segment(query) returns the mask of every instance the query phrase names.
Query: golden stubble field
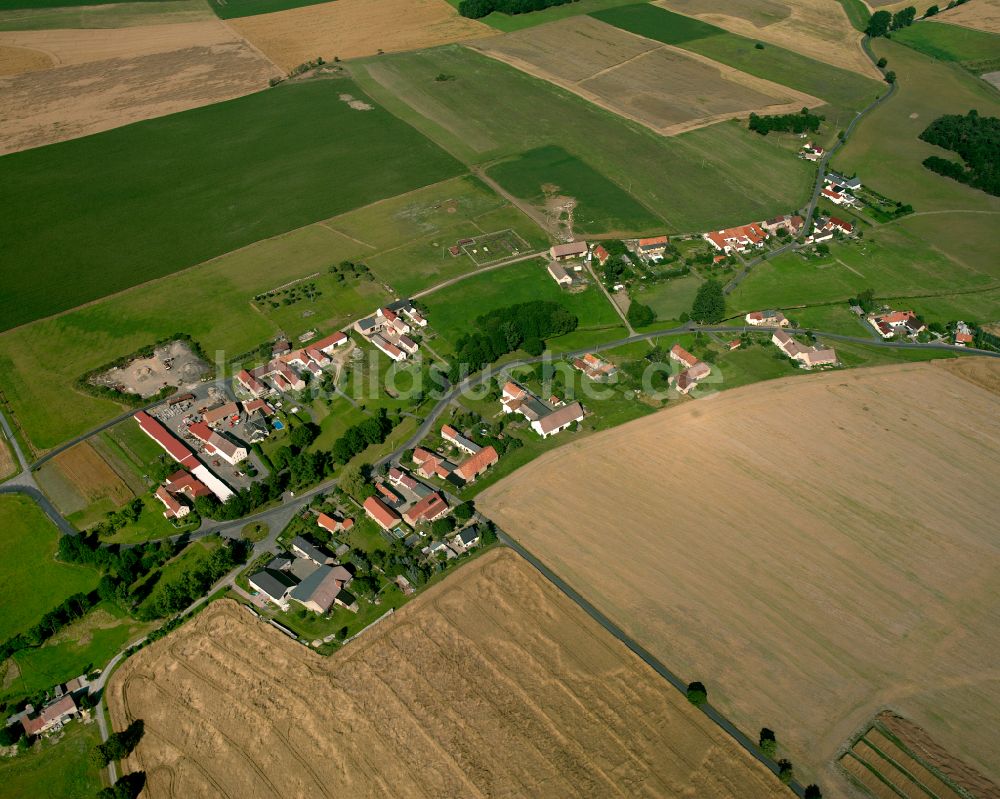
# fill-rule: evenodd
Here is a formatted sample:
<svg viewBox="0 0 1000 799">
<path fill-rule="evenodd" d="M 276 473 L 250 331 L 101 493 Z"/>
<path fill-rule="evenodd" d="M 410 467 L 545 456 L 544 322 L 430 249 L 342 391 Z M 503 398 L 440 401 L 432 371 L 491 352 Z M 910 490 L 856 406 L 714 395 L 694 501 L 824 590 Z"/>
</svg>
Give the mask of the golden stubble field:
<svg viewBox="0 0 1000 799">
<path fill-rule="evenodd" d="M 495 32 L 485 24 L 463 17 L 445 0 L 380 0 L 374 3 L 369 0 L 337 0 L 277 12 L 227 20 L 230 25 L 283 69 L 288 70 L 321 56 L 328 61 L 374 55 L 381 51 L 386 53 L 424 48 L 491 35 Z"/>
<path fill-rule="evenodd" d="M 840 747 L 881 708 L 889 708 L 921 725 L 945 749 L 997 780 L 996 722 L 1000 709 L 1000 395 L 984 388 L 1000 376 L 998 361 L 965 359 L 951 364 L 918 364 L 825 373 L 758 384 L 678 406 L 553 451 L 480 495 L 476 505 L 683 677 L 706 682 L 713 702 L 745 729 L 774 728 L 801 776 L 833 786 L 840 778 L 832 765 Z M 980 385 L 957 376 L 971 367 Z"/>
<path fill-rule="evenodd" d="M 83 136 L 145 119 L 226 100 L 262 89 L 279 70 L 217 19 L 174 24 L 155 24 L 114 29 L 63 29 L 0 32 L 0 67 L 4 50 L 20 57 L 0 80 L 0 154 Z"/>
<path fill-rule="evenodd" d="M 254 618 L 232 601 L 216 602 L 190 623 L 127 660 L 108 685 L 108 701 L 115 730 L 142 718 L 146 733 L 125 768 L 147 772 L 147 797 L 410 797 L 632 797 L 681 796 L 783 799 L 787 790 L 766 769 L 741 750 L 677 692 L 510 551 L 503 548 L 469 564 L 331 658 L 323 658 Z"/>
<path fill-rule="evenodd" d="M 950 10 L 942 11 L 938 19 L 942 21 L 987 32 L 1000 34 L 1000 0 L 977 0 L 973 3 L 965 3 Z"/>
<path fill-rule="evenodd" d="M 786 113 L 823 104 L 822 100 L 775 83 L 755 77 L 690 52 L 641 37 L 587 16 L 576 16 L 524 30 L 477 41 L 469 45 L 483 53 L 575 93 L 593 103 L 646 126 L 663 135 L 672 135 L 735 117 L 746 117 L 751 113 Z"/>
<path fill-rule="evenodd" d="M 753 39 L 771 43 L 833 65 L 854 71 L 872 78 L 881 79 L 881 75 L 861 49 L 861 34 L 852 27 L 840 3 L 835 0 L 656 0 L 657 4 L 676 12 L 701 19 L 730 31 Z"/>
</svg>

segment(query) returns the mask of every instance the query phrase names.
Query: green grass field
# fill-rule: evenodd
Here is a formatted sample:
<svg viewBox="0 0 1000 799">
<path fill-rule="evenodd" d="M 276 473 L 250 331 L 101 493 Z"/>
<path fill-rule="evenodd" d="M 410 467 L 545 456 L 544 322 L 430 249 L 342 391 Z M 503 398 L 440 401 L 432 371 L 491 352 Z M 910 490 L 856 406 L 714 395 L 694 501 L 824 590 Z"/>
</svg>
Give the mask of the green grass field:
<svg viewBox="0 0 1000 799">
<path fill-rule="evenodd" d="M 488 169 L 488 174 L 515 196 L 541 206 L 549 193 L 574 197 L 578 203 L 574 210 L 574 231 L 587 234 L 617 232 L 638 234 L 654 231 L 664 223 L 618 185 L 588 164 L 557 146 L 550 145 L 532 150 L 512 160 L 502 162 Z M 543 190 L 543 186 L 550 187 L 548 191 Z"/>
<path fill-rule="evenodd" d="M 756 76 L 782 84 L 826 101 L 831 107 L 823 111 L 834 128 L 842 127 L 859 111 L 886 88 L 883 84 L 850 71 L 826 64 L 769 43 L 764 49 L 757 49 L 755 40 L 731 33 L 708 23 L 647 4 L 638 4 L 612 8 L 591 14 L 597 19 L 651 39 L 678 46 Z"/>
<path fill-rule="evenodd" d="M 209 4 L 218 17 L 222 19 L 228 19 L 244 17 L 287 10 L 304 6 L 315 5 L 325 2 L 327 0 L 208 0 Z"/>
<path fill-rule="evenodd" d="M 871 16 L 871 12 L 868 8 L 864 0 L 839 0 L 842 7 L 852 26 L 857 30 L 862 32 L 866 30 L 868 22 Z"/>
<path fill-rule="evenodd" d="M 37 9 L 94 5 L 93 0 L 0 0 L 0 10 Z M 118 0 L 104 0 L 108 3 L 113 3 L 118 2 Z M 135 0 L 121 0 L 121 2 L 135 2 Z"/>
<path fill-rule="evenodd" d="M 690 311 L 693 300 L 702 281 L 696 275 L 690 275 L 647 285 L 638 280 L 631 293 L 632 299 L 652 308 L 657 317 L 656 326 L 662 327 L 664 321 L 678 320 L 683 313 Z"/>
<path fill-rule="evenodd" d="M 919 52 L 941 61 L 956 62 L 975 73 L 991 71 L 1000 68 L 1000 36 L 992 33 L 933 21 L 916 24 L 893 33 L 892 40 L 903 44 Z"/>
<path fill-rule="evenodd" d="M 0 499 L 0 563 L 4 564 L 0 588 L 1 604 L 4 610 L 0 617 L 0 641 L 32 627 L 42 615 L 76 592 L 88 592 L 97 586 L 99 575 L 95 570 L 81 566 L 60 563 L 55 560 L 59 534 L 56 528 L 35 503 L 25 497 L 14 495 L 2 495 Z"/>
<path fill-rule="evenodd" d="M 0 221 L 0 237 L 5 243 L 1 264 L 8 279 L 0 305 L 0 319 L 5 330 L 196 264 L 264 238 L 459 174 L 462 165 L 382 108 L 358 112 L 339 99 L 340 92 L 364 96 L 353 81 L 338 79 L 291 84 L 229 101 L 0 158 L 0 176 L 8 202 Z"/>
<path fill-rule="evenodd" d="M 551 279 L 542 260 L 532 260 L 469 278 L 425 297 L 422 301 L 427 305 L 430 324 L 441 335 L 433 347 L 444 355 L 450 354 L 457 339 L 469 331 L 471 322 L 478 316 L 496 308 L 534 300 L 556 301 L 578 316 L 580 329 L 617 327 L 622 323 L 610 304 L 593 282 L 581 293 L 569 293 L 561 288 Z"/>
<path fill-rule="evenodd" d="M 486 164 L 546 146 L 557 146 L 611 179 L 657 216 L 662 217 L 671 231 L 697 231 L 780 213 L 807 198 L 813 172 L 805 162 L 795 158 L 778 143 L 747 131 L 739 122 L 722 123 L 667 139 L 602 109 L 577 96 L 465 47 L 449 46 L 424 51 L 358 60 L 349 67 L 368 94 L 468 164 Z M 456 76 L 456 80 L 435 81 L 440 73 Z"/>
<path fill-rule="evenodd" d="M 211 12 L 202 0 L 129 0 L 124 2 L 95 5 L 88 3 L 76 6 L 63 2 L 56 3 L 56 7 L 0 8 L 0 31 L 11 31 L 57 29 L 111 29 L 144 25 L 191 22 L 212 18 Z"/>
<path fill-rule="evenodd" d="M 344 259 L 368 262 L 374 274 L 406 294 L 477 267 L 468 257 L 451 258 L 443 265 L 431 244 L 438 241 L 438 250 L 470 226 L 513 227 L 537 246 L 544 246 L 547 240 L 529 220 L 473 178 L 455 178 L 239 249 L 198 267 L 134 289 L 72 312 L 0 334 L 0 388 L 36 450 L 45 450 L 108 419 L 123 410 L 114 402 L 79 393 L 72 388 L 77 376 L 178 330 L 191 334 L 211 354 L 221 351 L 228 358 L 249 351 L 281 330 L 294 337 L 312 328 L 324 334 L 367 312 L 389 295 L 375 283 L 336 284 L 327 267 Z M 323 294 L 314 302 L 264 310 L 254 307 L 253 296 L 301 278 L 313 279 Z M 140 462 L 160 455 L 150 451 L 147 441 L 133 438 L 130 443 Z M 60 351 L 61 358 L 45 358 L 46 352 Z"/>
<path fill-rule="evenodd" d="M 846 300 L 866 288 L 872 288 L 878 297 L 953 293 L 956 289 L 982 290 L 997 286 L 996 277 L 963 263 L 950 259 L 898 225 L 876 227 L 861 242 L 831 243 L 831 255 L 819 258 L 790 253 L 782 255 L 758 265 L 726 300 L 732 313 L 775 307 L 791 309 L 801 305 L 824 304 Z"/>
<path fill-rule="evenodd" d="M 20 676 L 6 684 L 4 692 L 11 696 L 30 695 L 94 670 L 103 668 L 126 644 L 142 635 L 150 626 L 131 619 L 115 606 L 103 602 L 82 619 L 62 631 L 40 648 L 20 651 L 14 658 Z"/>
<path fill-rule="evenodd" d="M 59 739 L 44 740 L 28 753 L 0 759 L 0 799 L 22 799 L 26 797 L 51 797 L 61 799 L 92 799 L 103 787 L 102 775 L 89 759 L 90 752 L 101 740 L 96 722 L 89 724 L 73 721 Z"/>
</svg>

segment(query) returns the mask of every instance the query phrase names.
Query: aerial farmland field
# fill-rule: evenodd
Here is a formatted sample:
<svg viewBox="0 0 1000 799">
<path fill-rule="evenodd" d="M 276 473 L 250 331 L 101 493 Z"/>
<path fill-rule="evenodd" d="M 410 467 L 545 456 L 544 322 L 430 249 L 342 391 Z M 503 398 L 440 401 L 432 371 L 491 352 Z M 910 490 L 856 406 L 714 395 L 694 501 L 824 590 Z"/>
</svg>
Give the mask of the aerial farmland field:
<svg viewBox="0 0 1000 799">
<path fill-rule="evenodd" d="M 363 0 L 339 0 L 324 3 L 256 0 L 213 0 L 213 5 L 224 18 L 229 9 L 260 8 L 274 7 L 275 13 L 235 14 L 229 24 L 283 69 L 288 70 L 320 56 L 329 61 L 375 55 L 377 53 L 419 49 L 491 35 L 492 30 L 481 22 L 463 17 L 445 0 L 380 0 L 376 4 Z"/>
<path fill-rule="evenodd" d="M 0 221 L 0 235 L 5 241 L 2 266 L 31 262 L 34 270 L 13 270 L 0 306 L 3 328 L 13 327 L 176 271 L 264 238 L 459 174 L 462 165 L 380 107 L 357 111 L 342 97 L 364 98 L 352 80 L 328 79 L 283 86 L 246 97 L 72 141 L 0 158 L 0 176 L 8 197 L 30 197 L 32 201 L 14 204 Z M 327 130 L 320 138 L 305 131 Z M 330 186 L 330 174 L 337 175 L 336 187 Z"/>
<path fill-rule="evenodd" d="M 993 33 L 1000 34 L 1000 2 L 996 0 L 980 0 L 971 6 L 963 4 L 952 9 L 943 9 L 940 21 L 949 23 L 972 29 Z"/>
<path fill-rule="evenodd" d="M 841 127 L 885 89 L 879 81 L 850 70 L 837 67 L 774 44 L 757 49 L 755 39 L 739 35 L 694 18 L 681 15 L 656 5 L 641 3 L 592 13 L 595 18 L 642 36 L 680 47 L 754 76 L 787 86 L 805 94 L 825 100 L 829 105 L 825 112 L 833 127 Z"/>
<path fill-rule="evenodd" d="M 403 796 L 655 796 L 684 791 L 704 797 L 782 797 L 786 789 L 702 714 L 514 554 L 504 549 L 478 559 L 327 660 L 255 620 L 234 602 L 216 602 L 180 630 L 127 660 L 107 687 L 112 724 L 118 730 L 141 718 L 146 732 L 125 767 L 146 772 L 149 799 L 180 795 L 249 795 L 267 785 L 290 795 L 323 793 L 332 780 L 347 793 Z"/>
<path fill-rule="evenodd" d="M 880 74 L 863 52 L 860 45 L 861 35 L 851 24 L 840 3 L 821 0 L 720 0 L 707 5 L 697 0 L 661 0 L 658 4 L 675 12 L 700 19 L 745 37 L 789 49 L 811 58 L 879 80 Z"/>
<path fill-rule="evenodd" d="M 670 230 L 702 230 L 744 218 L 764 218 L 807 196 L 811 179 L 808 165 L 792 156 L 778 144 L 746 131 L 744 125 L 734 122 L 717 124 L 668 139 L 585 101 L 575 95 L 465 47 L 451 46 L 351 63 L 350 70 L 371 96 L 468 164 L 485 164 L 547 145 L 556 145 L 613 179 L 650 210 L 664 218 Z M 437 80 L 442 74 L 456 79 Z"/>
<path fill-rule="evenodd" d="M 947 751 L 997 780 L 998 769 L 991 731 L 1000 703 L 993 665 L 1000 637 L 996 604 L 990 600 L 1000 590 L 995 520 L 999 513 L 1000 367 L 995 360 L 965 358 L 954 361 L 841 371 L 766 382 L 680 405 L 546 455 L 481 495 L 476 505 L 647 647 L 706 685 L 715 704 L 745 728 L 771 727 L 802 778 L 844 787 L 833 764 L 840 747 L 885 705 L 923 727 Z M 614 557 L 608 557 L 608 530 L 614 530 Z M 899 479 L 898 464 L 912 465 Z"/>
<path fill-rule="evenodd" d="M 746 116 L 753 111 L 760 113 L 784 113 L 822 104 L 822 100 L 746 74 L 688 52 L 637 36 L 589 16 L 578 16 L 550 24 L 473 43 L 474 48 L 536 76 L 553 82 L 596 104 L 668 136 L 732 117 Z"/>
<path fill-rule="evenodd" d="M 931 21 L 926 24 L 914 25 L 900 31 L 893 36 L 893 40 L 904 44 L 922 53 L 943 61 L 958 62 L 974 73 L 990 71 L 1000 68 L 1000 35 L 937 22 Z"/>
</svg>

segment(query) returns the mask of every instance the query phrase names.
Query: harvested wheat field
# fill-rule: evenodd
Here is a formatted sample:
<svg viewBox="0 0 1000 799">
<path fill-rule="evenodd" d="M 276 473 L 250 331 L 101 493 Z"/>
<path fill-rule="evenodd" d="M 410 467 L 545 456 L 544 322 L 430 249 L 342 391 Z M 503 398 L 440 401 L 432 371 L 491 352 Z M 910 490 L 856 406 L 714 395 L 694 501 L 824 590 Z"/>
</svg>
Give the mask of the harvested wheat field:
<svg viewBox="0 0 1000 799">
<path fill-rule="evenodd" d="M 318 57 L 348 59 L 376 54 L 419 49 L 491 35 L 495 31 L 484 24 L 461 16 L 446 0 L 380 0 L 374 3 L 369 0 L 337 0 L 273 13 L 230 19 L 229 24 L 281 68 L 288 70 Z"/>
<path fill-rule="evenodd" d="M 1000 34 L 1000 0 L 977 0 L 973 3 L 965 3 L 950 10 L 943 11 L 936 19 L 953 24 L 992 33 Z"/>
<path fill-rule="evenodd" d="M 861 32 L 855 31 L 838 0 L 657 0 L 657 4 L 676 12 L 700 19 L 746 37 L 780 46 L 823 62 L 854 71 L 867 76 L 880 79 L 881 75 L 861 49 Z"/>
<path fill-rule="evenodd" d="M 1000 700 L 1000 395 L 962 377 L 968 369 L 982 383 L 981 369 L 1000 376 L 1000 361 L 963 360 L 955 364 L 928 363 L 832 372 L 761 383 L 689 402 L 555 450 L 479 495 L 477 506 L 682 676 L 705 681 L 714 703 L 744 729 L 773 728 L 804 780 L 843 781 L 833 765 L 839 747 L 881 708 L 888 707 L 920 725 L 946 750 L 995 779 L 1000 773 L 995 736 Z"/>
<path fill-rule="evenodd" d="M 0 76 L 13 75 L 49 68 L 54 62 L 51 56 L 41 51 L 23 47 L 6 45 L 0 38 Z"/>
<path fill-rule="evenodd" d="M 4 437 L 2 431 L 0 431 L 0 480 L 6 479 L 16 471 L 17 463 L 12 448 L 9 443 Z"/>
<path fill-rule="evenodd" d="M 323 658 L 255 619 L 233 602 L 219 601 L 183 627 L 127 660 L 108 685 L 108 703 L 116 730 L 142 718 L 146 733 L 125 767 L 147 772 L 147 797 L 446 797 L 612 797 L 616 796 L 785 797 L 786 789 L 673 689 L 509 550 L 501 549 L 472 562 L 332 657 Z"/>
<path fill-rule="evenodd" d="M 576 16 L 509 34 L 484 39 L 471 44 L 475 49 L 532 75 L 557 84 L 602 107 L 644 125 L 663 135 L 672 135 L 734 117 L 747 117 L 750 112 L 786 113 L 820 105 L 824 101 L 767 80 L 760 79 L 691 52 L 640 37 L 587 16 Z"/>
<path fill-rule="evenodd" d="M 82 442 L 56 456 L 38 470 L 37 477 L 40 485 L 56 506 L 65 514 L 76 512 L 95 502 L 107 500 L 107 510 L 122 506 L 135 496 L 128 486 L 89 442 Z"/>
<path fill-rule="evenodd" d="M 111 40 L 95 37 L 77 51 L 70 44 L 70 37 L 60 38 L 60 48 L 53 47 L 54 55 L 72 62 L 55 68 L 0 78 L 0 154 L 84 136 L 142 120 L 227 100 L 263 89 L 277 69 L 243 42 L 223 31 L 231 39 L 214 44 L 185 47 L 176 41 L 170 50 L 170 40 L 153 34 L 160 29 L 186 26 L 151 25 L 144 44 L 120 45 L 149 51 L 145 55 L 90 61 L 86 53 L 96 54 L 104 47 L 113 51 Z M 121 30 L 86 32 L 105 34 L 132 33 L 138 28 Z M 79 31 L 39 31 L 43 34 L 83 33 Z M 0 34 L 0 36 L 24 37 L 26 33 Z"/>
</svg>

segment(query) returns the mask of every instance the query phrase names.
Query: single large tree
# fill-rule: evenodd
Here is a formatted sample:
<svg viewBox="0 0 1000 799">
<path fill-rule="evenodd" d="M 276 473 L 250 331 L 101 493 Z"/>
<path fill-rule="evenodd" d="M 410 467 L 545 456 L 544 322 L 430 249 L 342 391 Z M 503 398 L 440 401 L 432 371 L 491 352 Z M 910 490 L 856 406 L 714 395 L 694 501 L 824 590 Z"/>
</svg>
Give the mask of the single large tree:
<svg viewBox="0 0 1000 799">
<path fill-rule="evenodd" d="M 701 323 L 713 324 L 723 320 L 725 313 L 725 301 L 722 284 L 714 279 L 708 279 L 699 288 L 693 303 L 690 318 Z"/>
</svg>

